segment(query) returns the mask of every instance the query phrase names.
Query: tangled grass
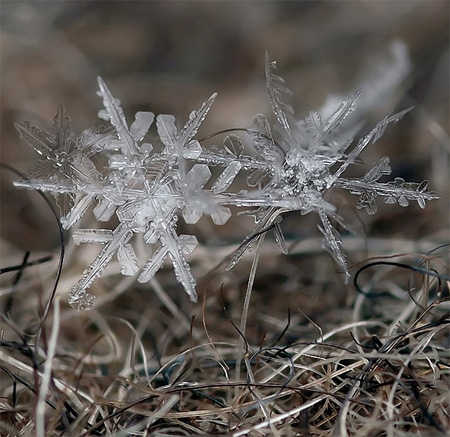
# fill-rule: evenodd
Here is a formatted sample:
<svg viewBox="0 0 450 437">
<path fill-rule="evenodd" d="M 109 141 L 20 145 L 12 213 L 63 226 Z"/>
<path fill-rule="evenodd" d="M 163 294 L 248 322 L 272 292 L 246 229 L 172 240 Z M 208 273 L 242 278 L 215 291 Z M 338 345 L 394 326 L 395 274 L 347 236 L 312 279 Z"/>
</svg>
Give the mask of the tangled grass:
<svg viewBox="0 0 450 437">
<path fill-rule="evenodd" d="M 417 106 L 407 121 L 382 145 L 401 167 L 395 170 L 417 181 L 427 177 L 441 198 L 422 211 L 414 207 L 399 212 L 387 206 L 375 219 L 364 218 L 368 231 L 365 240 L 344 235 L 343 243 L 351 264 L 366 260 L 349 268 L 354 281 L 346 285 L 323 250 L 308 218 L 285 217 L 290 256 L 278 255 L 278 246 L 267 238 L 256 253 L 248 253 L 230 273 L 223 268 L 245 230 L 231 226 L 223 230 L 228 245 L 219 245 L 207 222 L 199 224 L 202 243 L 189 261 L 199 282 L 199 304 L 189 303 L 169 269 L 162 269 L 150 284 L 139 284 L 132 278 L 122 278 L 114 261 L 92 290 L 97 296 L 94 309 L 80 314 L 66 304 L 67 292 L 96 254 L 94 246 L 74 247 L 70 237 L 61 235 L 49 210 L 36 193 L 13 191 L 9 170 L 1 169 L 2 215 L 0 297 L 0 436 L 118 436 L 221 435 L 433 437 L 450 434 L 449 232 L 448 43 L 448 2 L 210 2 L 207 8 L 202 2 L 134 2 L 77 2 L 2 2 L 2 75 L 2 160 L 24 170 L 31 158 L 18 144 L 13 122 L 25 114 L 48 120 L 58 104 L 70 102 L 75 124 L 84 126 L 93 118 L 90 82 L 100 73 L 114 81 L 114 86 L 137 110 L 152 100 L 159 112 L 180 113 L 198 96 L 218 88 L 230 101 L 217 110 L 210 132 L 236 123 L 262 104 L 253 79 L 266 48 L 303 81 L 296 82 L 297 107 L 316 108 L 327 94 L 352 86 L 362 58 L 398 37 L 411 48 L 412 72 L 398 94 L 406 96 L 403 107 Z"/>
<path fill-rule="evenodd" d="M 4 304 L 0 357 L 2 375 L 1 400 L 1 435 L 75 436 L 178 435 L 371 436 L 446 435 L 450 429 L 449 381 L 450 371 L 449 348 L 449 307 L 448 246 L 444 245 L 425 252 L 413 252 L 376 258 L 354 267 L 354 284 L 344 285 L 333 274 L 331 261 L 314 249 L 313 239 L 293 247 L 291 257 L 284 267 L 279 260 L 265 266 L 275 243 L 267 242 L 261 249 L 259 271 L 254 256 L 252 274 L 247 284 L 247 297 L 252 302 L 242 309 L 246 278 L 238 273 L 219 276 L 220 265 L 203 277 L 201 303 L 188 309 L 170 275 L 160 282 L 154 278 L 150 284 L 155 294 L 127 278 L 119 280 L 113 268 L 103 284 L 108 293 L 98 290 L 99 299 L 94 310 L 79 314 L 61 301 L 59 292 L 46 298 L 51 281 L 39 272 L 58 269 L 58 260 L 24 258 L 21 264 L 1 271 L 11 284 L 3 289 Z M 302 271 L 313 271 L 315 262 L 320 268 L 321 274 L 308 288 L 298 289 L 299 284 L 307 279 Z M 215 250 L 206 248 L 194 261 L 194 265 L 208 265 Z M 68 246 L 68 258 L 74 260 L 72 248 Z M 375 244 L 388 246 L 388 242 L 379 239 Z M 277 280 L 273 279 L 275 269 L 279 269 Z M 58 289 L 66 288 L 63 280 Z"/>
</svg>

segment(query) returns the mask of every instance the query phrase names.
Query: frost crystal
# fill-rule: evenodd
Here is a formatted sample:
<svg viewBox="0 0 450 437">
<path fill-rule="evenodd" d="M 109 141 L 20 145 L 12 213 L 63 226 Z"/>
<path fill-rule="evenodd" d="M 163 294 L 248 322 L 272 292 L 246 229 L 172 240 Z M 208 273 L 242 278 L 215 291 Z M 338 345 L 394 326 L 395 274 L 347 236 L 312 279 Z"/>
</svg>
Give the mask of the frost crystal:
<svg viewBox="0 0 450 437">
<path fill-rule="evenodd" d="M 204 148 L 194 137 L 212 105 L 216 94 L 191 113 L 188 120 L 179 131 L 173 115 L 158 115 L 155 122 L 160 144 L 154 146 L 142 141 L 155 120 L 152 112 L 138 112 L 133 123 L 128 127 L 119 99 L 114 98 L 102 79 L 98 78 L 99 92 L 104 107 L 98 117 L 110 122 L 110 127 L 99 126 L 88 129 L 78 137 L 74 135 L 70 121 L 62 107 L 57 112 L 50 133 L 26 123 L 15 123 L 21 137 L 43 157 L 30 169 L 29 178 L 15 182 L 16 186 L 51 192 L 55 196 L 68 196 L 70 208 L 61 218 L 63 228 L 70 229 L 92 205 L 95 218 L 101 222 L 108 221 L 115 215 L 119 225 L 114 229 L 78 229 L 73 232 L 74 243 L 102 244 L 103 248 L 69 292 L 69 303 L 80 311 L 92 307 L 94 297 L 87 291 L 95 279 L 101 275 L 112 258 L 117 255 L 123 275 L 137 275 L 138 282 L 147 282 L 155 275 L 165 261 L 170 259 L 176 276 L 192 300 L 196 300 L 195 282 L 186 258 L 197 246 L 196 236 L 176 234 L 176 224 L 181 215 L 186 223 L 195 223 L 204 215 L 209 215 L 216 225 L 225 224 L 231 215 L 230 206 L 238 207 L 255 217 L 256 227 L 231 258 L 227 268 L 232 268 L 263 233 L 271 229 L 283 253 L 287 253 L 287 246 L 280 225 L 282 214 L 289 211 L 317 212 L 322 224 L 319 228 L 324 236 L 323 244 L 348 276 L 340 235 L 333 225 L 334 221 L 346 226 L 326 197 L 333 188 L 341 188 L 359 196 L 357 206 L 372 214 L 376 212 L 376 197 L 383 197 L 386 202 L 405 206 L 416 200 L 422 209 L 427 201 L 438 197 L 427 190 L 427 183 L 413 184 L 398 178 L 386 183 L 379 180 L 391 172 L 388 157 L 381 158 L 363 177 L 352 179 L 343 178 L 342 174 L 359 156 L 366 146 L 380 138 L 388 124 L 397 122 L 410 109 L 386 117 L 371 131 L 354 145 L 355 127 L 346 121 L 355 110 L 359 92 L 344 100 L 325 121 L 319 112 L 312 112 L 303 120 L 295 120 L 293 108 L 282 100 L 291 93 L 281 77 L 275 74 L 276 64 L 266 56 L 265 69 L 268 93 L 276 121 L 272 127 L 264 115 L 256 114 L 246 131 L 252 138 L 249 154 L 244 154 L 244 146 L 240 138 L 233 134 L 226 137 L 221 148 Z M 140 234 L 153 251 L 146 262 L 141 264 L 133 249 L 134 234 Z M 249 189 L 236 192 L 231 189 L 235 178 L 245 177 Z M 211 167 L 219 168 L 218 175 L 212 180 Z"/>
</svg>

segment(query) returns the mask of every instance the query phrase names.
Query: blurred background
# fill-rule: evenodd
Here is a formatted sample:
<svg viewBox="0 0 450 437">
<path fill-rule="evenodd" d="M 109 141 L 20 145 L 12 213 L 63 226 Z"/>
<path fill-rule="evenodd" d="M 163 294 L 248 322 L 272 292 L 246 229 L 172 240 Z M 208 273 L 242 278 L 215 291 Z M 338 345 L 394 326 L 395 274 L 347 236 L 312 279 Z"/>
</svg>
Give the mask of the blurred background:
<svg viewBox="0 0 450 437">
<path fill-rule="evenodd" d="M 449 111 L 449 1 L 120 1 L 1 1 L 1 160 L 24 172 L 37 157 L 34 151 L 20 140 L 13 122 L 27 120 L 44 129 L 49 128 L 59 105 L 64 104 L 77 133 L 99 122 L 97 115 L 102 103 L 96 94 L 97 76 L 102 76 L 115 96 L 119 98 L 129 121 L 137 110 L 174 114 L 180 122 L 215 91 L 218 97 L 200 132 L 205 135 L 225 128 L 246 126 L 256 112 L 271 115 L 265 88 L 264 59 L 266 50 L 278 63 L 279 71 L 293 92 L 292 102 L 298 119 L 332 101 L 361 89 L 360 109 L 366 131 L 388 113 L 412 106 L 416 108 L 399 123 L 389 127 L 383 139 L 363 155 L 368 167 L 385 153 L 391 157 L 393 175 L 417 182 L 430 178 L 430 188 L 443 197 L 422 210 L 416 205 L 406 208 L 380 204 L 380 213 L 370 217 L 354 209 L 354 199 L 345 200 L 352 221 L 368 235 L 409 240 L 428 238 L 437 243 L 448 241 L 449 188 L 448 183 L 449 151 L 448 129 Z M 17 190 L 10 184 L 16 177 L 9 171 L 1 170 L 1 211 L 2 265 L 13 264 L 21 259 L 25 250 L 48 254 L 58 247 L 58 232 L 50 212 L 36 193 Z M 287 234 L 302 239 L 311 237 L 320 243 L 316 217 L 288 217 L 284 223 Z M 217 231 L 230 235 L 231 248 L 253 227 L 252 222 L 243 220 L 240 226 Z M 200 239 L 214 241 L 214 228 L 209 223 L 201 231 Z M 280 259 L 273 245 L 268 245 L 274 272 Z M 73 275 L 79 274 L 87 264 L 72 259 Z M 88 248 L 91 260 L 98 248 Z"/>
</svg>

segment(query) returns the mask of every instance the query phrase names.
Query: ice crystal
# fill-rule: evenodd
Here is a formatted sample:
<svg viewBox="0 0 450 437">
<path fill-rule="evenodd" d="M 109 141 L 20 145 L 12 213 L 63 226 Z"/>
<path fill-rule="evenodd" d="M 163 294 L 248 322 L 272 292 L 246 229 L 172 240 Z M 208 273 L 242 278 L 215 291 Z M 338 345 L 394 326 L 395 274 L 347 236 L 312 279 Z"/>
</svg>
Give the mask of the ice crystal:
<svg viewBox="0 0 450 437">
<path fill-rule="evenodd" d="M 377 212 L 376 197 L 383 197 L 386 202 L 405 206 L 416 200 L 422 209 L 427 201 L 438 197 L 427 190 L 427 182 L 417 184 L 406 182 L 399 178 L 386 182 L 379 180 L 391 172 L 388 157 L 383 157 L 360 178 L 347 179 L 341 176 L 367 146 L 380 138 L 388 124 L 398 122 L 409 110 L 387 116 L 353 146 L 356 129 L 351 123 L 345 122 L 356 109 L 359 92 L 343 100 L 325 121 L 319 112 L 312 112 L 303 120 L 296 120 L 293 108 L 283 100 L 291 93 L 280 76 L 275 74 L 276 66 L 267 55 L 265 65 L 267 88 L 276 122 L 272 127 L 264 115 L 258 113 L 246 129 L 252 140 L 245 155 L 243 143 L 237 135 L 231 134 L 224 139 L 222 147 L 205 148 L 194 137 L 216 98 L 215 93 L 196 110 L 192 111 L 183 127 L 178 131 L 174 115 L 157 115 L 155 124 L 159 139 L 157 146 L 143 141 L 155 118 L 152 112 L 138 112 L 133 123 L 128 125 L 119 100 L 113 96 L 102 79 L 98 78 L 99 92 L 104 107 L 98 117 L 110 122 L 110 127 L 99 126 L 90 128 L 77 137 L 63 107 L 59 109 L 49 133 L 27 123 L 15 123 L 22 138 L 43 157 L 30 170 L 28 178 L 15 182 L 17 186 L 51 192 L 54 196 L 69 196 L 71 208 L 60 218 L 64 228 L 70 229 L 95 202 L 93 211 L 98 222 L 109 221 L 114 214 L 119 223 L 115 229 L 78 229 L 73 232 L 74 243 L 103 244 L 103 248 L 69 292 L 69 303 L 80 310 L 92 307 L 94 297 L 88 291 L 93 281 L 102 274 L 113 256 L 117 256 L 123 275 L 137 275 L 138 282 L 147 282 L 156 274 L 166 260 L 170 258 L 176 277 L 193 301 L 197 300 L 195 282 L 186 258 L 197 246 L 196 236 L 176 234 L 176 224 L 181 216 L 186 223 L 195 223 L 204 215 L 209 215 L 216 226 L 225 224 L 231 215 L 230 206 L 235 206 L 255 217 L 256 227 L 231 257 L 227 268 L 232 268 L 263 233 L 271 229 L 283 253 L 288 253 L 280 223 L 283 212 L 298 211 L 303 215 L 315 210 L 320 219 L 324 246 L 348 276 L 341 238 L 332 222 L 346 225 L 326 197 L 332 189 L 341 188 L 359 196 L 356 206 L 372 214 Z M 147 261 L 141 264 L 133 249 L 133 242 L 137 233 L 153 249 Z M 249 188 L 238 192 L 231 189 L 236 177 L 244 177 Z M 210 167 L 219 168 L 218 175 L 213 180 Z"/>
</svg>

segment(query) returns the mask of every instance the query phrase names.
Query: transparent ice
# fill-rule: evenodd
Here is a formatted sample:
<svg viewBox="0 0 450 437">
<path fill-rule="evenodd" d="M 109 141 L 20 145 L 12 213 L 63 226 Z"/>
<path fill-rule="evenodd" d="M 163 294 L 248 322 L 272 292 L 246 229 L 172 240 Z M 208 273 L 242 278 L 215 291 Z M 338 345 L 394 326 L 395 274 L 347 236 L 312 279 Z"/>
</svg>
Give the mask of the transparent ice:
<svg viewBox="0 0 450 437">
<path fill-rule="evenodd" d="M 155 124 L 159 139 L 156 145 L 143 141 L 156 118 L 152 112 L 138 112 L 132 124 L 128 125 L 118 99 L 114 98 L 102 79 L 98 79 L 99 92 L 104 108 L 99 113 L 99 117 L 109 122 L 109 127 L 99 126 L 93 127 L 76 136 L 63 107 L 58 110 L 49 133 L 27 123 L 15 123 L 21 137 L 42 156 L 29 171 L 29 178 L 15 182 L 16 186 L 47 191 L 56 197 L 65 196 L 69 201 L 69 208 L 60 219 L 65 230 L 73 227 L 90 207 L 99 222 L 108 222 L 114 215 L 118 222 L 116 229 L 77 229 L 72 233 L 76 244 L 86 243 L 103 245 L 102 249 L 69 292 L 69 304 L 80 310 L 92 308 L 94 296 L 87 292 L 93 281 L 102 274 L 112 258 L 117 255 L 123 275 L 136 275 L 139 282 L 149 282 L 167 259 L 171 261 L 176 277 L 192 300 L 197 300 L 195 281 L 186 258 L 198 245 L 195 235 L 177 235 L 177 221 L 182 217 L 185 223 L 194 224 L 204 215 L 209 215 L 216 226 L 225 224 L 232 214 L 228 206 L 234 206 L 254 216 L 256 224 L 254 231 L 246 238 L 230 259 L 227 269 L 231 269 L 267 230 L 272 230 L 283 253 L 288 251 L 280 224 L 283 212 L 298 211 L 303 214 L 315 211 L 320 219 L 324 245 L 348 277 L 346 258 L 343 252 L 341 237 L 332 223 L 345 224 L 333 205 L 325 199 L 332 189 L 343 189 L 359 197 L 356 206 L 372 214 L 377 212 L 376 198 L 381 197 L 387 202 L 406 206 L 414 200 L 423 208 L 428 200 L 437 199 L 436 195 L 427 190 L 427 183 L 414 184 L 398 178 L 385 182 L 379 180 L 391 173 L 389 158 L 383 157 L 360 178 L 343 178 L 343 172 L 352 165 L 367 146 L 376 142 L 389 124 L 398 122 L 410 109 L 387 116 L 366 135 L 355 142 L 354 138 L 360 125 L 347 122 L 356 109 L 359 92 L 343 100 L 325 120 L 319 112 L 312 112 L 303 120 L 296 120 L 293 108 L 284 101 L 291 93 L 280 76 L 275 74 L 276 64 L 266 54 L 265 69 L 268 93 L 275 119 L 273 127 L 264 115 L 257 114 L 246 129 L 252 140 L 245 155 L 243 141 L 235 134 L 227 135 L 221 147 L 204 148 L 195 137 L 216 97 L 215 93 L 192 113 L 179 131 L 174 115 L 157 115 Z M 151 248 L 148 260 L 141 265 L 133 249 L 133 241 L 138 233 Z M 237 177 L 246 179 L 247 189 L 238 191 L 231 189 Z M 219 168 L 218 176 L 212 177 L 211 167 Z"/>
</svg>

